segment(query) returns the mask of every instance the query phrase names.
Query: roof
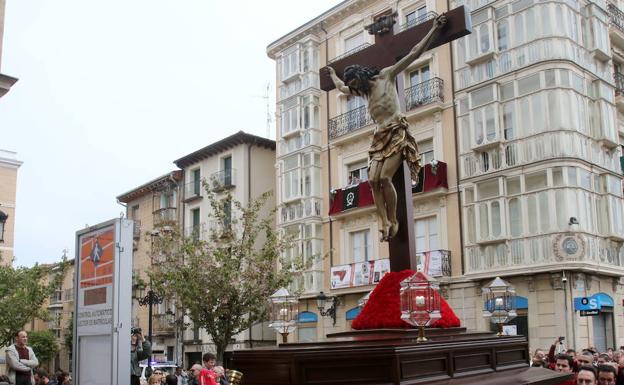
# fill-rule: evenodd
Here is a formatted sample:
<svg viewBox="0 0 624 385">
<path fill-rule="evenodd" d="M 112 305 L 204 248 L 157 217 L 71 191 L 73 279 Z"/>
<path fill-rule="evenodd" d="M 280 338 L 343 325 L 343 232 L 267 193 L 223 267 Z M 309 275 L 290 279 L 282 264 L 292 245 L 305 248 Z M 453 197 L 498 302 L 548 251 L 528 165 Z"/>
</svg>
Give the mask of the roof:
<svg viewBox="0 0 624 385">
<path fill-rule="evenodd" d="M 243 132 L 242 130 L 232 135 L 214 143 L 174 161 L 174 164 L 183 169 L 184 168 L 197 163 L 202 160 L 218 154 L 241 144 L 254 144 L 261 147 L 264 147 L 270 150 L 275 150 L 276 146 L 276 142 L 272 140 Z"/>
<path fill-rule="evenodd" d="M 173 179 L 176 181 L 181 181 L 183 177 L 182 170 L 175 170 L 152 180 L 129 191 L 117 196 L 117 200 L 121 202 L 126 203 L 153 191 L 160 187 L 167 181 Z"/>
</svg>

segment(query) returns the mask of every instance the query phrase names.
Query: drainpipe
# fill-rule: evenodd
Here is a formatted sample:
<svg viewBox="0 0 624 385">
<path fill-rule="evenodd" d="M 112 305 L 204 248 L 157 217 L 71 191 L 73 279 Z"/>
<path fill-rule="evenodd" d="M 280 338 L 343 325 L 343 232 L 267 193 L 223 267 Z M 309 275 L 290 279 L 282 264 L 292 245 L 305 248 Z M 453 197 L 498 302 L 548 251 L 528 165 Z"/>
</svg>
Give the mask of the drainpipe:
<svg viewBox="0 0 624 385">
<path fill-rule="evenodd" d="M 454 92 L 455 88 L 454 81 L 454 74 L 453 53 L 452 46 L 449 46 L 451 67 L 451 97 L 453 113 L 453 119 L 455 152 L 456 174 L 457 195 L 459 226 L 460 230 L 459 233 L 460 245 L 461 267 L 461 275 L 463 276 L 465 272 L 464 262 L 464 238 L 463 231 L 464 227 L 463 220 L 463 215 L 460 186 L 460 180 L 459 176 L 460 172 L 459 151 L 457 121 L 457 113 L 454 98 Z M 450 0 L 447 0 L 447 11 L 450 10 Z M 452 263 L 451 265 L 451 277 L 452 275 Z"/>
<path fill-rule="evenodd" d="M 328 172 L 328 188 L 332 189 L 331 188 L 331 157 L 329 127 L 329 93 L 327 92 L 325 93 L 326 101 L 326 111 L 327 133 L 327 138 Z M 329 234 L 330 266 L 333 266 L 333 223 L 330 215 L 329 217 Z M 320 28 L 325 34 L 325 49 L 326 63 L 328 60 L 328 33 L 325 29 L 322 21 L 320 24 Z"/>
</svg>

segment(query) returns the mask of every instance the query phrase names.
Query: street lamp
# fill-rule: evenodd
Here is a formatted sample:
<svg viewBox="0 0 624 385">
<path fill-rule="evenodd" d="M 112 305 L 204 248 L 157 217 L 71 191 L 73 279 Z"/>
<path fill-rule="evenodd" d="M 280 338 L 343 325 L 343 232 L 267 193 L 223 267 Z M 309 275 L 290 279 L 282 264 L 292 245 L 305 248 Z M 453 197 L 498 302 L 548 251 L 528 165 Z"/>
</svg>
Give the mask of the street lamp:
<svg viewBox="0 0 624 385">
<path fill-rule="evenodd" d="M 484 303 L 483 318 L 490 318 L 491 322 L 497 325 L 498 331 L 497 336 L 503 336 L 503 324 L 508 322 L 516 317 L 515 290 L 513 286 L 499 277 L 497 277 L 482 289 Z"/>
<path fill-rule="evenodd" d="M 151 289 L 151 280 L 150 282 L 150 288 L 145 296 L 138 298 L 138 302 L 140 306 L 148 306 L 148 339 L 151 345 L 152 343 L 152 327 L 153 305 L 161 304 L 163 302 L 163 298 Z M 151 368 L 152 357 L 150 355 L 147 366 Z"/>
<path fill-rule="evenodd" d="M 332 318 L 333 322 L 334 327 L 336 323 L 336 309 L 339 302 L 338 298 L 335 296 L 327 296 L 321 291 L 316 298 L 317 302 L 317 307 L 321 316 L 328 316 Z M 325 310 L 326 305 L 331 301 L 331 306 Z"/>
<path fill-rule="evenodd" d="M 0 241 L 4 240 L 4 235 L 5 225 L 7 221 L 8 217 L 8 214 L 7 214 L 2 211 L 0 211 Z"/>
<path fill-rule="evenodd" d="M 298 316 L 298 298 L 295 296 L 290 294 L 286 288 L 280 288 L 270 297 L 271 305 L 271 320 L 269 326 L 282 335 L 283 343 L 287 343 L 287 336 L 295 330 L 297 326 Z"/>
<path fill-rule="evenodd" d="M 363 309 L 369 300 L 372 291 L 369 292 L 359 299 L 357 303 L 359 308 L 362 309 Z"/>
<path fill-rule="evenodd" d="M 419 334 L 416 342 L 422 342 L 427 341 L 424 332 L 424 328 L 434 322 L 441 317 L 440 308 L 439 283 L 422 272 L 418 272 L 400 282 L 401 319 L 410 324 L 419 328 Z"/>
</svg>

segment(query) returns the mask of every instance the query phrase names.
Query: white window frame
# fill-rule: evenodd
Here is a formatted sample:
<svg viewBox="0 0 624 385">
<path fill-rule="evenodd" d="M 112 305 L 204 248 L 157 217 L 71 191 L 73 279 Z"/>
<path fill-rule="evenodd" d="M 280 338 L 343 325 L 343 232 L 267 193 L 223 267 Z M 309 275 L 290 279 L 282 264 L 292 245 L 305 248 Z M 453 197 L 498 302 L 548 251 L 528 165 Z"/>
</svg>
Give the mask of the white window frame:
<svg viewBox="0 0 624 385">
<path fill-rule="evenodd" d="M 348 232 L 348 241 L 350 257 L 350 263 L 354 263 L 368 261 L 375 259 L 373 255 L 373 246 L 371 230 L 370 228 L 365 228 L 363 229 L 353 230 Z M 356 248 L 355 241 L 355 236 L 360 234 L 364 235 L 364 243 Z M 363 248 L 364 252 L 362 260 L 356 260 L 356 249 L 360 250 L 358 249 Z"/>
<path fill-rule="evenodd" d="M 413 229 L 416 242 L 416 252 L 418 253 L 435 250 L 441 250 L 440 237 L 440 222 L 437 214 L 430 216 L 415 218 L 413 224 Z M 418 224 L 419 222 L 424 224 L 424 234 L 419 237 L 418 230 Z M 424 250 L 418 249 L 418 239 L 423 237 L 424 241 Z M 436 239 L 436 245 L 432 245 L 432 236 L 435 235 Z M 432 220 L 435 220 L 435 229 L 432 229 Z"/>
</svg>

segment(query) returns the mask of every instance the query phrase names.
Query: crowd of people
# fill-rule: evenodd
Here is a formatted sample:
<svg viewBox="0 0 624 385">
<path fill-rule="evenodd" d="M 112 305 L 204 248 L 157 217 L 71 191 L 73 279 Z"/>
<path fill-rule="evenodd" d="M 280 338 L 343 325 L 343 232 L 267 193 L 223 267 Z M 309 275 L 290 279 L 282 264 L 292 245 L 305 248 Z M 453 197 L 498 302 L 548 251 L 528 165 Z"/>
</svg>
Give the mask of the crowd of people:
<svg viewBox="0 0 624 385">
<path fill-rule="evenodd" d="M 148 385 L 229 385 L 225 375 L 224 367 L 216 365 L 216 356 L 211 353 L 205 353 L 202 358 L 203 365 L 198 364 L 194 364 L 186 374 L 180 367 L 176 368 L 175 374 L 169 374 L 157 369 L 151 374 L 147 382 Z"/>
<path fill-rule="evenodd" d="M 611 348 L 603 352 L 591 347 L 578 351 L 574 349 L 565 349 L 563 342 L 563 337 L 559 337 L 551 346 L 548 352 L 543 349 L 536 349 L 532 359 L 531 366 L 547 368 L 558 372 L 574 374 L 574 377 L 561 383 L 560 385 L 624 385 L 624 345 L 617 351 Z"/>
</svg>

